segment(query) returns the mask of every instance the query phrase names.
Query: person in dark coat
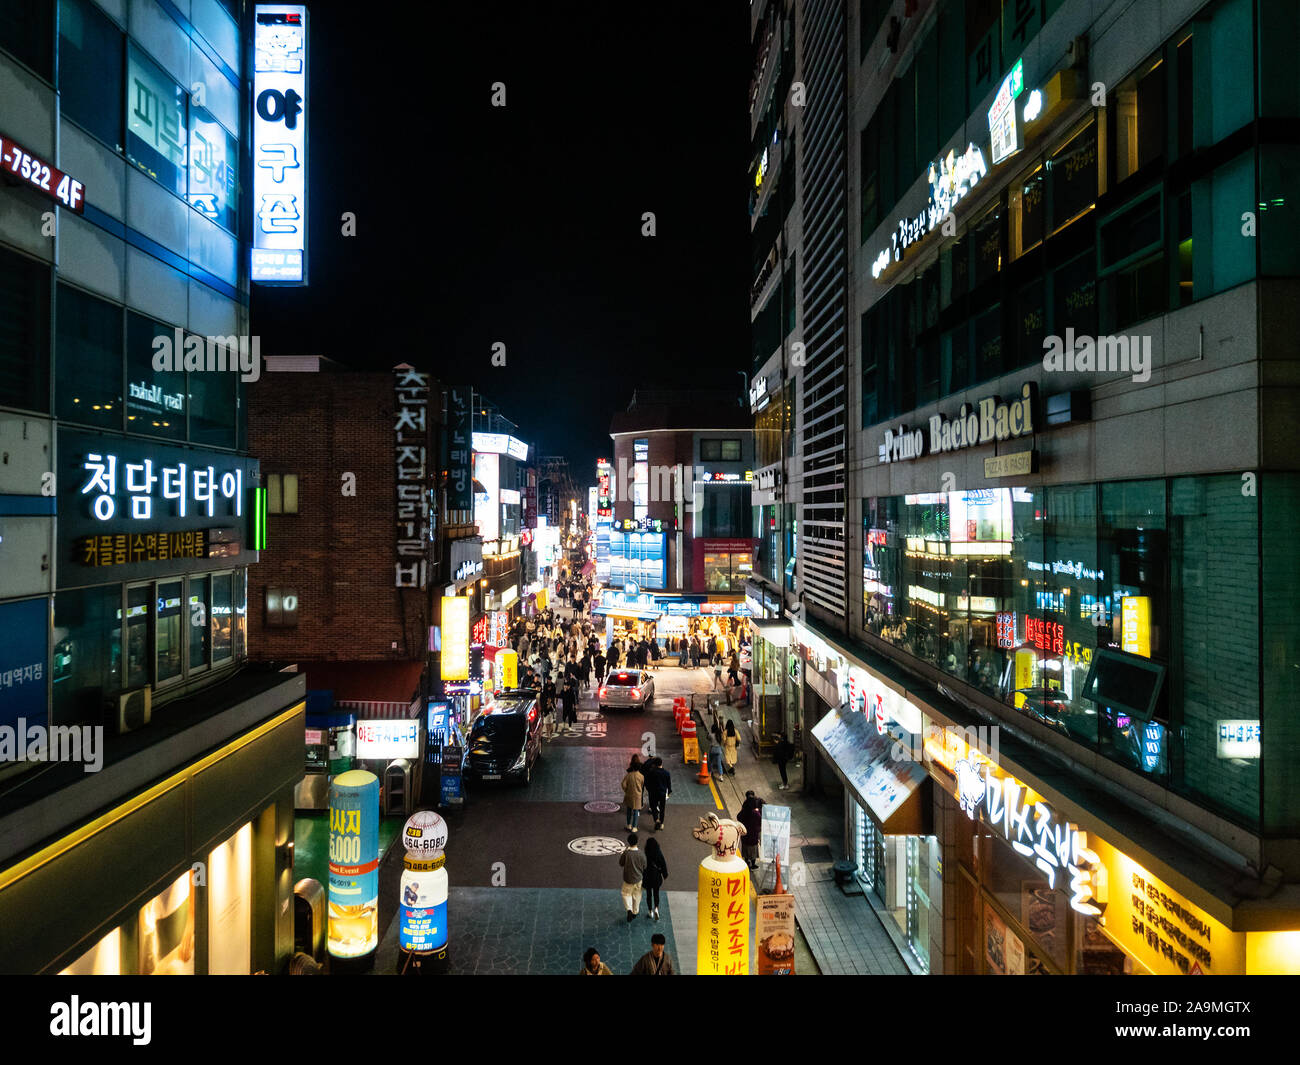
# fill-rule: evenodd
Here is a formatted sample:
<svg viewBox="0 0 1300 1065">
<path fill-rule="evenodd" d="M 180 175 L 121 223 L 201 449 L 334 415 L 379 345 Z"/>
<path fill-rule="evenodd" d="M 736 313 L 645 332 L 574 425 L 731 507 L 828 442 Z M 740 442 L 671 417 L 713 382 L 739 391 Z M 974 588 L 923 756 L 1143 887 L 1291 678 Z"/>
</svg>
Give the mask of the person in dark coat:
<svg viewBox="0 0 1300 1065">
<path fill-rule="evenodd" d="M 646 913 L 648 918 L 659 920 L 660 888 L 668 875 L 668 871 L 662 850 L 656 839 L 652 837 L 647 840 L 644 851 L 646 862 L 642 883 L 646 893 Z"/>
<path fill-rule="evenodd" d="M 577 682 L 575 677 L 569 676 L 565 681 L 561 694 L 561 699 L 563 707 L 563 726 L 565 731 L 570 734 L 575 731 L 573 727 L 577 724 L 576 708 L 578 697 Z"/>
<path fill-rule="evenodd" d="M 643 772 L 649 808 L 657 830 L 664 828 L 666 800 L 671 793 L 671 777 L 668 771 L 664 768 L 662 758 L 654 757 Z"/>
<path fill-rule="evenodd" d="M 590 650 L 586 650 L 582 657 L 579 668 L 579 673 L 582 690 L 589 690 L 593 663 Z"/>
<path fill-rule="evenodd" d="M 762 816 L 761 811 L 765 801 L 756 797 L 755 792 L 746 791 L 746 798 L 736 819 L 745 829 L 745 834 L 742 838 L 742 855 L 752 870 L 757 863 L 761 841 Z"/>
<path fill-rule="evenodd" d="M 606 677 L 606 657 L 598 651 L 592 660 L 595 671 L 596 681 L 597 685 L 603 684 Z"/>
<path fill-rule="evenodd" d="M 608 668 L 610 672 L 617 670 L 620 656 L 617 642 L 611 645 L 609 651 L 607 661 Z"/>
<path fill-rule="evenodd" d="M 780 790 L 788 790 L 787 764 L 795 754 L 795 747 L 783 733 L 776 746 L 774 753 L 774 759 L 779 770 L 782 783 L 778 786 Z"/>
</svg>

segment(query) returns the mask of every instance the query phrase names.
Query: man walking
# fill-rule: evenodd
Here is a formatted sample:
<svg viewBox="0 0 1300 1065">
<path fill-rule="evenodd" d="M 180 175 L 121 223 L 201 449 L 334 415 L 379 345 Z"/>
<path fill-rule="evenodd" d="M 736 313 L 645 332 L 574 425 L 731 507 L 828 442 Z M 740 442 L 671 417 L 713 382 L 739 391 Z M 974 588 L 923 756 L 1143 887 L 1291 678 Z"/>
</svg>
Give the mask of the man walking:
<svg viewBox="0 0 1300 1065">
<path fill-rule="evenodd" d="M 563 725 L 566 733 L 573 734 L 577 720 L 576 713 L 576 707 L 578 696 L 576 678 L 572 675 L 566 678 L 561 697 L 563 708 Z"/>
<path fill-rule="evenodd" d="M 671 793 L 671 779 L 670 774 L 663 765 L 662 758 L 657 756 L 652 759 L 643 775 L 645 780 L 645 786 L 650 812 L 655 823 L 655 830 L 663 829 L 665 820 L 666 800 Z"/>
<path fill-rule="evenodd" d="M 651 938 L 651 950 L 640 958 L 632 970 L 630 975 L 676 975 L 672 961 L 665 948 L 667 938 L 661 933 L 655 933 Z"/>
<path fill-rule="evenodd" d="M 782 783 L 778 786 L 780 790 L 788 790 L 787 764 L 795 753 L 795 749 L 783 732 L 775 748 L 774 759 L 779 770 Z"/>
<path fill-rule="evenodd" d="M 755 868 L 759 856 L 761 844 L 762 816 L 761 810 L 766 801 L 756 797 L 755 791 L 749 790 L 736 819 L 745 829 L 745 834 L 742 838 L 742 856 L 751 869 Z"/>
<path fill-rule="evenodd" d="M 619 855 L 619 863 L 623 870 L 623 879 L 621 893 L 627 912 L 627 922 L 631 923 L 638 913 L 646 862 L 645 854 L 638 849 L 638 836 L 633 832 L 627 838 L 627 848 Z"/>
</svg>

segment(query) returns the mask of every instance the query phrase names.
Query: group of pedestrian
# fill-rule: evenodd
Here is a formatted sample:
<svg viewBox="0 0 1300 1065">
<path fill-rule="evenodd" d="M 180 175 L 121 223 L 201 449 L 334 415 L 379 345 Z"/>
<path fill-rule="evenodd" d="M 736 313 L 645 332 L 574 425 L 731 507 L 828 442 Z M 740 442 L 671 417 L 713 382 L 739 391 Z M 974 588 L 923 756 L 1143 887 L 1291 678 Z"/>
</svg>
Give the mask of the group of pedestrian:
<svg viewBox="0 0 1300 1065">
<path fill-rule="evenodd" d="M 630 975 L 676 975 L 670 955 L 666 952 L 666 937 L 661 933 L 654 933 L 651 938 L 651 949 L 639 959 L 633 968 Z M 582 967 L 578 975 L 614 975 L 608 966 L 602 961 L 596 948 L 590 947 L 584 952 Z"/>
<path fill-rule="evenodd" d="M 648 838 L 644 852 L 638 846 L 639 836 L 634 832 L 627 837 L 627 848 L 619 855 L 619 864 L 623 871 L 623 880 L 621 892 L 627 913 L 627 922 L 631 923 L 640 912 L 641 893 L 644 889 L 646 897 L 646 914 L 649 919 L 659 920 L 660 888 L 669 875 L 661 847 L 655 838 Z"/>
<path fill-rule="evenodd" d="M 638 755 L 633 754 L 621 783 L 625 813 L 625 827 L 630 832 L 637 831 L 641 809 L 647 805 L 655 824 L 655 830 L 663 829 L 665 823 L 666 801 L 672 790 L 670 774 L 663 764 L 662 757 L 655 756 L 643 763 Z"/>
</svg>

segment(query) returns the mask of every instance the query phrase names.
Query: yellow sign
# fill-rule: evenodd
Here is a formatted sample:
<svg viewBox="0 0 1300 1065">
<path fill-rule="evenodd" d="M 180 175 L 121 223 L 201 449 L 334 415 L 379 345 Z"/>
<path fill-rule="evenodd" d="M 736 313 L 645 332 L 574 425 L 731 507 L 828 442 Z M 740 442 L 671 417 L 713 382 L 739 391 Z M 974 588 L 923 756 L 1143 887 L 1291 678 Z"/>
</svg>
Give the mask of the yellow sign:
<svg viewBox="0 0 1300 1065">
<path fill-rule="evenodd" d="M 749 975 L 749 897 L 750 875 L 749 868 L 741 858 L 734 855 L 726 859 L 706 858 L 699 867 L 697 909 L 697 974 L 702 975 Z"/>
<path fill-rule="evenodd" d="M 1033 687 L 1036 653 L 1031 649 L 1021 649 L 1015 653 L 1015 687 L 1017 691 L 1014 704 L 1017 709 L 1022 709 L 1026 698 L 1019 690 Z"/>
<path fill-rule="evenodd" d="M 984 463 L 984 476 L 989 479 L 1010 476 L 1025 476 L 1034 473 L 1035 453 L 1032 449 L 1016 453 L 985 458 Z"/>
<path fill-rule="evenodd" d="M 542 611 L 547 608 L 548 600 L 548 590 L 544 588 L 537 590 L 536 597 L 536 606 L 538 611 Z"/>
<path fill-rule="evenodd" d="M 470 651 L 470 597 L 443 596 L 441 602 L 441 676 L 443 680 L 469 680 Z"/>
<path fill-rule="evenodd" d="M 502 684 L 505 689 L 513 689 L 518 687 L 518 654 L 513 651 L 503 651 L 498 654 L 498 660 L 501 667 Z"/>
<path fill-rule="evenodd" d="M 1150 598 L 1143 596 L 1138 597 L 1123 597 L 1122 602 L 1122 650 L 1150 658 Z"/>
</svg>

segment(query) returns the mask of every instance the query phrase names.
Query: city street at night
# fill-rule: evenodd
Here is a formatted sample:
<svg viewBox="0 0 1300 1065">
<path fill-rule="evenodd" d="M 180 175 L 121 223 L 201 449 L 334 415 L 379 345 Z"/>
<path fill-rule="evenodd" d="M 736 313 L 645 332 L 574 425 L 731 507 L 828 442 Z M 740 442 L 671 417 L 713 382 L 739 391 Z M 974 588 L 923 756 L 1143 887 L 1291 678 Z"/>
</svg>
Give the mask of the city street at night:
<svg viewBox="0 0 1300 1065">
<path fill-rule="evenodd" d="M 648 1004 L 637 1044 L 715 1037 L 681 1021 L 728 1016 L 744 1049 L 786 1051 L 796 1022 L 849 1051 L 867 1018 L 886 1018 L 889 1052 L 908 1041 L 899 979 L 961 977 L 953 1000 L 1002 1018 L 995 1030 L 1140 1053 L 1281 1043 L 1288 1029 L 1282 977 L 1300 975 L 1300 562 L 1292 531 L 1300 520 L 1300 188 L 1300 4 L 1295 0 L 696 0 L 684 6 L 446 0 L 381 10 L 343 0 L 0 0 L 0 973 L 26 977 L 10 1005 L 20 1040 L 249 1051 L 274 1030 L 300 1054 L 386 1052 L 385 1033 L 424 1044 L 432 1018 L 457 1022 L 453 1053 L 516 1045 L 539 1025 L 474 977 L 815 976 L 871 980 L 862 1013 L 800 981 L 779 994 L 597 991 L 598 1002 Z M 1071 976 L 1046 1011 L 1017 1010 L 998 976 Z M 276 977 L 269 992 L 107 979 L 134 975 Z"/>
</svg>

